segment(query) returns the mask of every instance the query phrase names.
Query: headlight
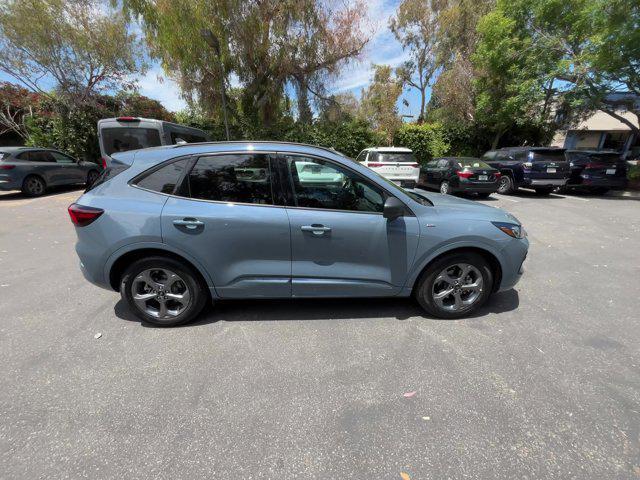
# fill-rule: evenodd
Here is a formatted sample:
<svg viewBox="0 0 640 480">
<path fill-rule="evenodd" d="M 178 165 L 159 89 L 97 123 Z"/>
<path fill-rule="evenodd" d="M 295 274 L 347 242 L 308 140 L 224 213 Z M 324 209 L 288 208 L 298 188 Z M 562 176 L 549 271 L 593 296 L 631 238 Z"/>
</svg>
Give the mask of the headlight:
<svg viewBox="0 0 640 480">
<path fill-rule="evenodd" d="M 496 227 L 508 235 L 514 238 L 520 239 L 526 237 L 526 232 L 522 225 L 504 222 L 492 222 Z"/>
</svg>

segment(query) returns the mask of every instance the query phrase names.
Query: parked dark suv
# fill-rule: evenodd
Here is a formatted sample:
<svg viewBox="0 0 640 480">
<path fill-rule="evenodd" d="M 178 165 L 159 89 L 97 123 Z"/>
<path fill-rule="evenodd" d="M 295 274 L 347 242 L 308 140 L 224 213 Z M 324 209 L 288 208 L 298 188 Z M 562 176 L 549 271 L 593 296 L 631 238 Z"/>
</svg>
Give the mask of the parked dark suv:
<svg viewBox="0 0 640 480">
<path fill-rule="evenodd" d="M 508 147 L 497 150 L 488 151 L 482 156 L 482 160 L 502 173 L 498 187 L 498 193 L 509 194 L 521 187 L 534 189 L 538 194 L 549 194 L 554 188 L 565 186 L 570 173 L 569 163 L 565 157 L 565 149 L 549 147 Z"/>
<path fill-rule="evenodd" d="M 446 158 L 437 158 L 429 162 L 421 169 L 420 184 L 425 187 L 438 189 L 442 194 L 461 193 L 474 193 L 483 199 L 497 191 L 500 175 L 498 171 L 477 158 L 469 157 L 448 157 Z"/>
<path fill-rule="evenodd" d="M 567 191 L 572 190 L 586 190 L 595 193 L 603 194 L 612 189 L 625 189 L 627 182 L 627 174 L 628 168 L 626 162 L 622 159 L 620 154 L 615 152 L 611 152 L 576 150 L 567 150 L 566 157 L 570 164 L 571 174 L 569 180 L 563 190 Z"/>
</svg>

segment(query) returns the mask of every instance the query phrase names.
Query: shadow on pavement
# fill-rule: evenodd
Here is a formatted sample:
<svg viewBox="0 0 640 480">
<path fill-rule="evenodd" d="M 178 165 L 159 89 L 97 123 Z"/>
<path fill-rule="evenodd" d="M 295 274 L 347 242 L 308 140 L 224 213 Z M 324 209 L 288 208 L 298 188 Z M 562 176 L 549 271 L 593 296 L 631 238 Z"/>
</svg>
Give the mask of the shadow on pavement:
<svg viewBox="0 0 640 480">
<path fill-rule="evenodd" d="M 76 191 L 84 190 L 86 187 L 83 185 L 70 185 L 72 186 L 55 187 L 51 187 L 47 189 L 46 193 L 40 196 L 36 197 L 30 197 L 26 196 L 20 191 L 14 191 L 5 193 L 0 191 L 0 201 L 18 200 L 22 199 L 29 200 L 48 197 L 58 194 L 71 192 Z"/>
<path fill-rule="evenodd" d="M 321 320 L 346 320 L 376 318 L 394 318 L 401 321 L 414 317 L 420 317 L 436 321 L 446 321 L 427 316 L 412 298 L 342 298 L 338 299 L 289 299 L 267 300 L 217 300 L 213 306 L 207 306 L 195 322 L 184 325 L 184 328 L 209 324 L 221 321 L 233 322 L 238 321 L 298 321 Z M 519 297 L 517 291 L 513 289 L 508 291 L 494 294 L 484 306 L 465 320 L 471 320 L 491 314 L 499 314 L 515 310 L 519 305 Z M 123 300 L 119 300 L 113 310 L 118 318 L 129 321 L 140 322 L 143 327 L 158 328 L 153 325 L 143 322 L 131 312 Z"/>
</svg>

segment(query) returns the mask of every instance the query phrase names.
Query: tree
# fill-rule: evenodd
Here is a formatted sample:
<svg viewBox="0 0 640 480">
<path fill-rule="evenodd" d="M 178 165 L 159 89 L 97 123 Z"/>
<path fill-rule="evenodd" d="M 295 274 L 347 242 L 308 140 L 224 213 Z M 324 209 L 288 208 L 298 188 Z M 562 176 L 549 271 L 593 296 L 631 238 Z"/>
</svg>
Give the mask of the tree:
<svg viewBox="0 0 640 480">
<path fill-rule="evenodd" d="M 390 29 L 403 47 L 411 52 L 411 58 L 396 69 L 397 77 L 420 92 L 420 111 L 418 119 L 418 123 L 424 122 L 427 89 L 436 70 L 435 52 L 436 40 L 436 18 L 431 0 L 403 0 L 399 6 L 396 15 L 390 22 Z"/>
<path fill-rule="evenodd" d="M 58 92 L 58 99 L 70 103 L 87 102 L 91 96 L 101 91 L 132 87 L 132 76 L 145 67 L 141 59 L 140 46 L 133 34 L 129 32 L 124 17 L 97 0 L 5 0 L 0 6 L 0 70 L 14 78 L 32 91 L 48 96 L 52 89 Z"/>
<path fill-rule="evenodd" d="M 21 139 L 22 141 L 26 141 L 28 137 L 27 120 L 34 115 L 34 107 L 39 103 L 40 95 L 32 92 L 25 88 L 6 82 L 0 83 L 0 135 L 10 134 Z"/>
<path fill-rule="evenodd" d="M 175 115 L 170 112 L 158 101 L 136 93 L 127 92 L 123 91 L 118 93 L 114 99 L 116 112 L 114 113 L 118 116 L 135 116 L 170 121 L 176 121 Z"/>
<path fill-rule="evenodd" d="M 382 137 L 387 144 L 391 144 L 395 133 L 402 123 L 398 114 L 397 101 L 402 92 L 403 86 L 402 81 L 393 77 L 392 67 L 386 65 L 375 65 L 373 80 L 366 90 L 362 91 L 361 105 L 359 116 L 371 123 L 375 129 Z"/>
<path fill-rule="evenodd" d="M 529 78 L 539 78 L 545 83 L 548 94 L 543 105 L 548 105 L 556 93 L 572 107 L 585 111 L 602 110 L 628 126 L 637 136 L 640 132 L 638 126 L 618 113 L 615 108 L 619 100 L 612 100 L 610 94 L 618 92 L 629 92 L 640 96 L 640 4 L 635 0 L 499 0 L 493 20 L 503 24 L 509 22 L 514 27 L 497 32 L 487 32 L 501 42 L 517 42 L 528 45 L 526 49 L 513 53 L 515 62 L 525 62 L 536 67 L 526 72 Z M 630 95 L 625 103 L 628 110 L 640 120 L 640 103 Z"/>
<path fill-rule="evenodd" d="M 298 104 L 303 117 L 308 117 L 308 92 L 314 95 L 322 93 L 313 87 L 335 73 L 340 65 L 359 55 L 367 41 L 362 29 L 364 10 L 359 3 L 337 9 L 335 1 L 319 2 L 312 0 L 186 0 L 179 2 L 168 0 L 123 0 L 126 10 L 143 18 L 146 37 L 154 55 L 161 59 L 165 70 L 177 79 L 190 103 L 194 106 L 197 102 L 209 112 L 219 116 L 220 93 L 218 88 L 222 71 L 223 81 L 237 83 L 242 87 L 239 108 L 243 114 L 231 109 L 236 121 L 244 121 L 248 126 L 263 125 L 268 132 L 281 119 L 285 86 L 294 85 L 298 91 Z M 219 55 L 204 40 L 202 31 L 209 31 L 219 42 Z"/>
</svg>

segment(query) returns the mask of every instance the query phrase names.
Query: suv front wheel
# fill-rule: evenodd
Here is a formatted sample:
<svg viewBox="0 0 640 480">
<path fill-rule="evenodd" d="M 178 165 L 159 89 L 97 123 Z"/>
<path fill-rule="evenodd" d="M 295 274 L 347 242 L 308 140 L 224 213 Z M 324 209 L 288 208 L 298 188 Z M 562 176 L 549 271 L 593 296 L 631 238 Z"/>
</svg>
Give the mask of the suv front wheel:
<svg viewBox="0 0 640 480">
<path fill-rule="evenodd" d="M 125 272 L 122 278 L 120 291 L 122 297 L 127 303 L 132 312 L 141 319 L 155 325 L 166 327 L 176 326 L 192 321 L 201 311 L 206 303 L 207 295 L 206 288 L 192 269 L 186 265 L 174 259 L 162 257 L 150 257 L 135 261 Z"/>
<path fill-rule="evenodd" d="M 451 319 L 460 318 L 470 314 L 484 304 L 490 296 L 493 286 L 493 275 L 490 266 L 483 257 L 475 253 L 470 252 L 447 255 L 437 260 L 426 269 L 421 278 L 414 293 L 417 301 L 428 313 L 438 318 Z"/>
</svg>

